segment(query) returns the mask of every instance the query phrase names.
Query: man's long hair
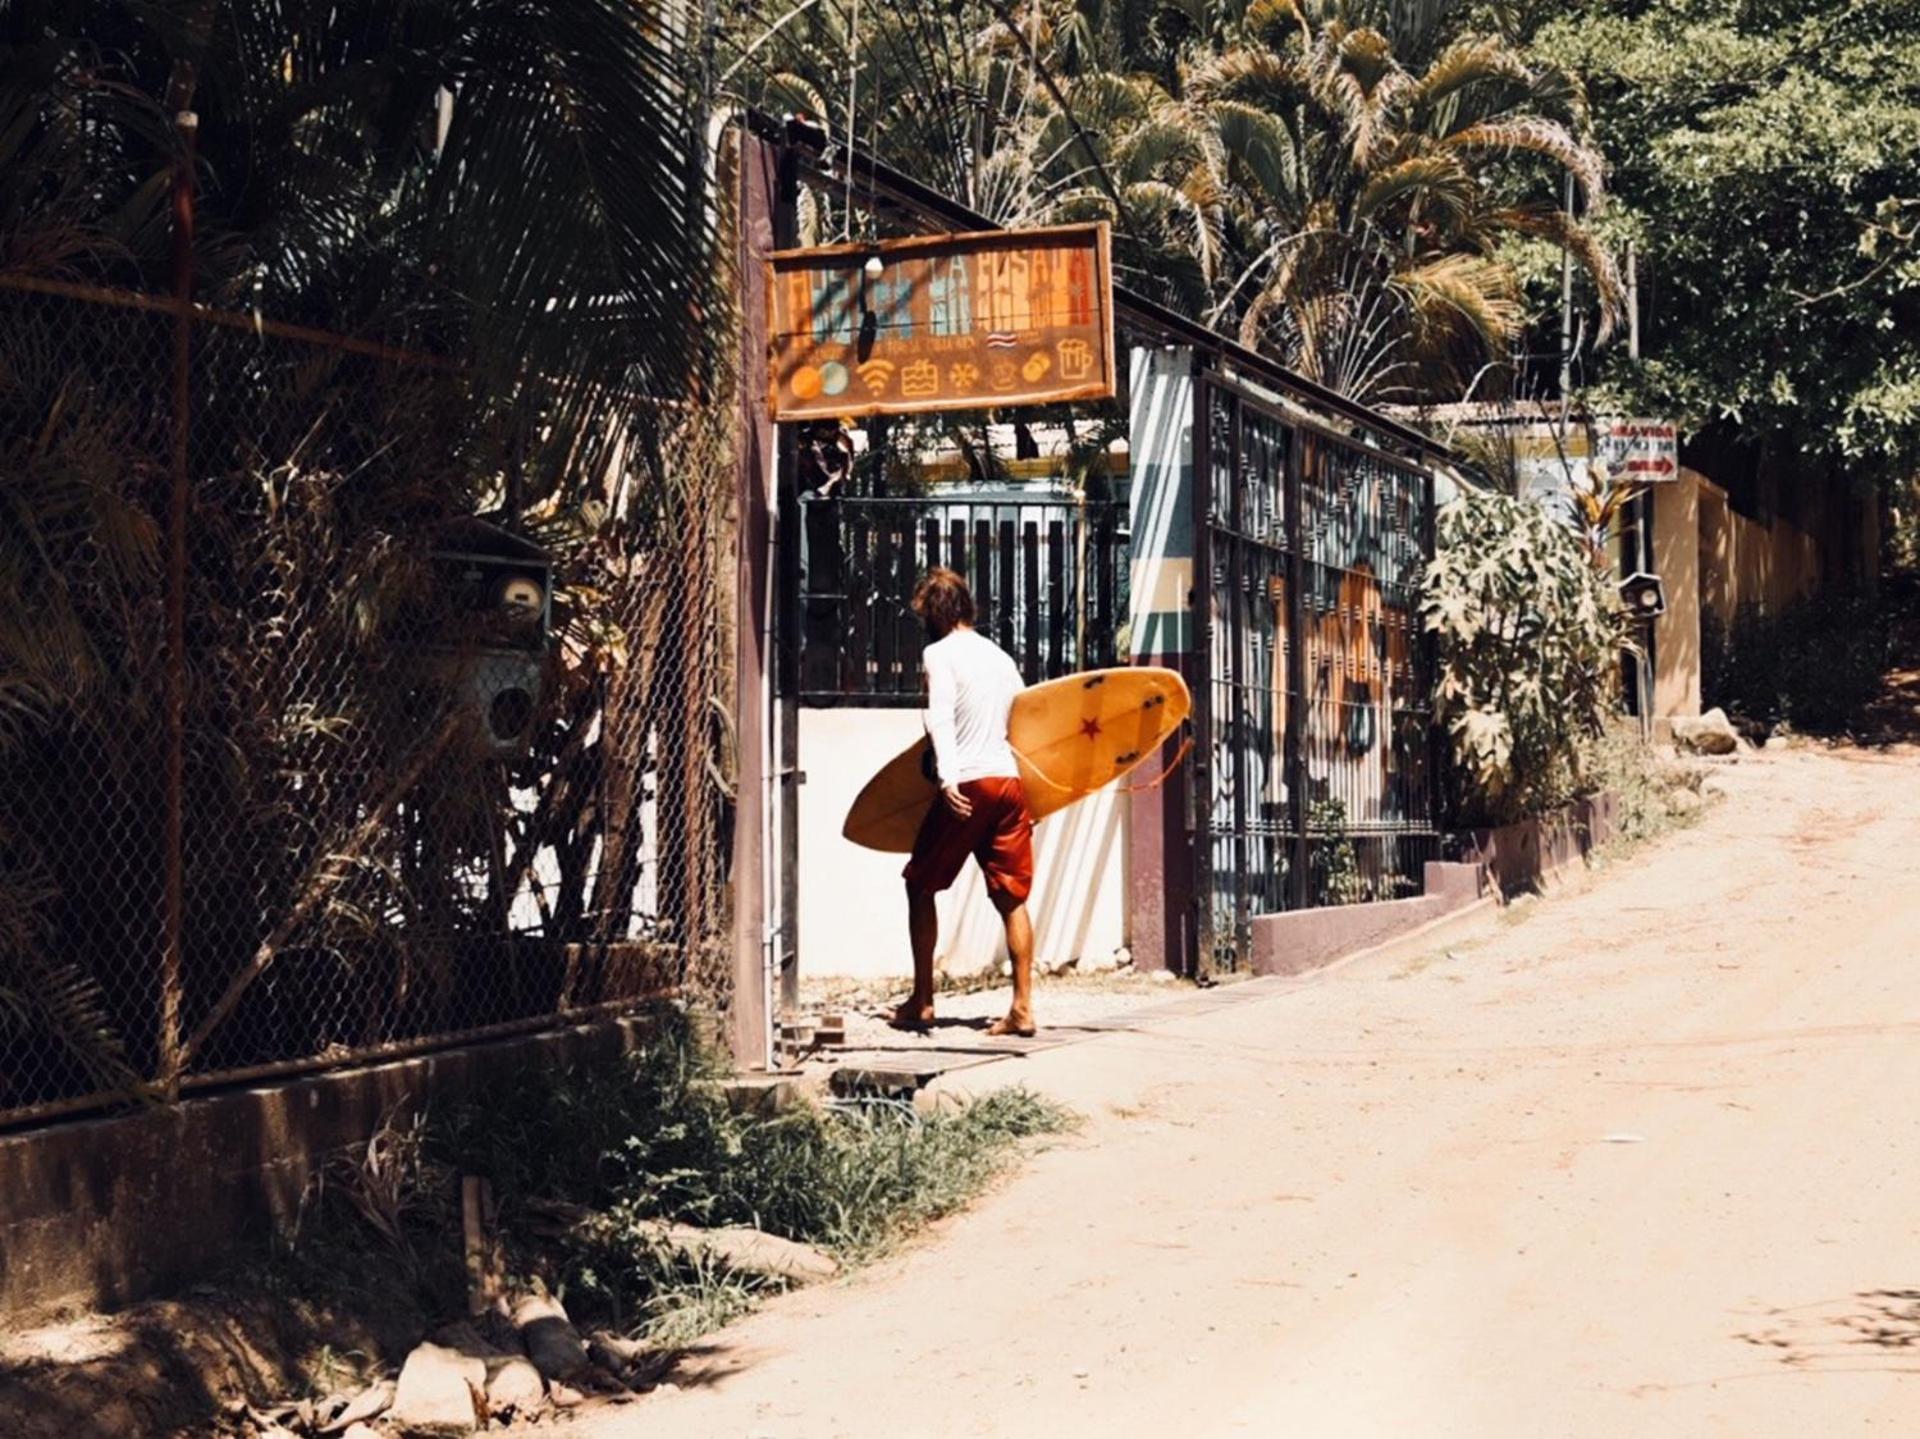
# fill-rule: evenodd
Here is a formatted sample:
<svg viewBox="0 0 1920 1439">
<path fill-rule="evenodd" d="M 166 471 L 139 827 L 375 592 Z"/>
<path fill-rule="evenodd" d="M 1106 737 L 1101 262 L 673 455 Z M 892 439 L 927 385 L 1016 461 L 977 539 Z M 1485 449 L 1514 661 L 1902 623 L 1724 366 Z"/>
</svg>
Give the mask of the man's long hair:
<svg viewBox="0 0 1920 1439">
<path fill-rule="evenodd" d="M 958 573 L 945 567 L 930 569 L 919 584 L 911 602 L 912 611 L 921 618 L 931 638 L 935 640 L 943 638 L 961 624 L 971 625 L 975 618 L 975 604 L 968 585 Z"/>
</svg>

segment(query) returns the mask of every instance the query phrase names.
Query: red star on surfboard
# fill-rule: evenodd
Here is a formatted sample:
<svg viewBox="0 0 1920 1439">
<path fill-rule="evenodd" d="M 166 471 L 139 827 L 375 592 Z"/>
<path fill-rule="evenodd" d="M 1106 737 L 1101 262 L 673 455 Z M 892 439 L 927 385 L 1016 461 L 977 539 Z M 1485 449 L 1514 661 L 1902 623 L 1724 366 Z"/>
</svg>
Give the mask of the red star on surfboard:
<svg viewBox="0 0 1920 1439">
<path fill-rule="evenodd" d="M 1097 719 L 1087 719 L 1081 723 L 1080 728 L 1084 736 L 1091 741 L 1098 737 L 1102 732 L 1101 727 Z"/>
</svg>

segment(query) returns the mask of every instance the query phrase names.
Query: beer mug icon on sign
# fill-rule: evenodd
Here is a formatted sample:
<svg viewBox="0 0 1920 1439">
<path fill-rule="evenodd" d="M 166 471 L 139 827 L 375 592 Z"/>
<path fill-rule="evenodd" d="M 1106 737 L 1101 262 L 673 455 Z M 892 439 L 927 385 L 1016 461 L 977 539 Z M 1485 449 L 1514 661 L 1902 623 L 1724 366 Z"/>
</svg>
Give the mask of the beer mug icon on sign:
<svg viewBox="0 0 1920 1439">
<path fill-rule="evenodd" d="M 1088 378 L 1094 369 L 1094 354 L 1091 344 L 1084 339 L 1069 338 L 1058 341 L 1056 348 L 1059 357 L 1060 375 L 1063 380 L 1077 381 Z"/>
</svg>

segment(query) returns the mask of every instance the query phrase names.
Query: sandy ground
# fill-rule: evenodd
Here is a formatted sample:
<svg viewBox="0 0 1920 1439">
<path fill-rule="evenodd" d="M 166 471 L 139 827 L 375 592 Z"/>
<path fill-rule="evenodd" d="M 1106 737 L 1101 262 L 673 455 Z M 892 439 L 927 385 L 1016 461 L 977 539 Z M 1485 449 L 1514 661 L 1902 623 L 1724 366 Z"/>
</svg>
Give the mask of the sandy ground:
<svg viewBox="0 0 1920 1439">
<path fill-rule="evenodd" d="M 1126 1030 L 966 1073 L 1020 1079 L 1075 1104 L 1088 1123 L 981 1203 L 900 1256 L 834 1287 L 789 1296 L 713 1339 L 669 1391 L 567 1426 L 584 1439 L 738 1436 L 1489 1436 L 1782 1436 L 1920 1433 L 1920 752 L 1751 756 L 1725 775 L 1732 794 L 1697 827 L 1443 951 L 1368 959 L 1299 983 L 1260 981 L 1173 1015 L 1143 1010 Z"/>
</svg>

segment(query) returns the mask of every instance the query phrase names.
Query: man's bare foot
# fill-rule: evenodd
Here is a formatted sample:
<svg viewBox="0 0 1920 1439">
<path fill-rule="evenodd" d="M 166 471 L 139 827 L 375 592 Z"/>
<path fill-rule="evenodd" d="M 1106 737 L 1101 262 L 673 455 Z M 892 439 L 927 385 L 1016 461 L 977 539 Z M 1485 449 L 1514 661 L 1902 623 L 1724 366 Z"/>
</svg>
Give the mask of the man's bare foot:
<svg viewBox="0 0 1920 1439">
<path fill-rule="evenodd" d="M 901 1030 L 920 1031 L 930 1028 L 934 1022 L 935 1012 L 932 1002 L 923 1002 L 910 998 L 892 1011 L 886 1020 L 890 1027 Z"/>
<path fill-rule="evenodd" d="M 986 1033 L 990 1036 L 999 1037 L 1019 1037 L 1024 1038 L 1035 1037 L 1036 1027 L 1031 1017 L 1010 1013 L 1006 1017 L 995 1021 L 987 1027 Z"/>
</svg>

